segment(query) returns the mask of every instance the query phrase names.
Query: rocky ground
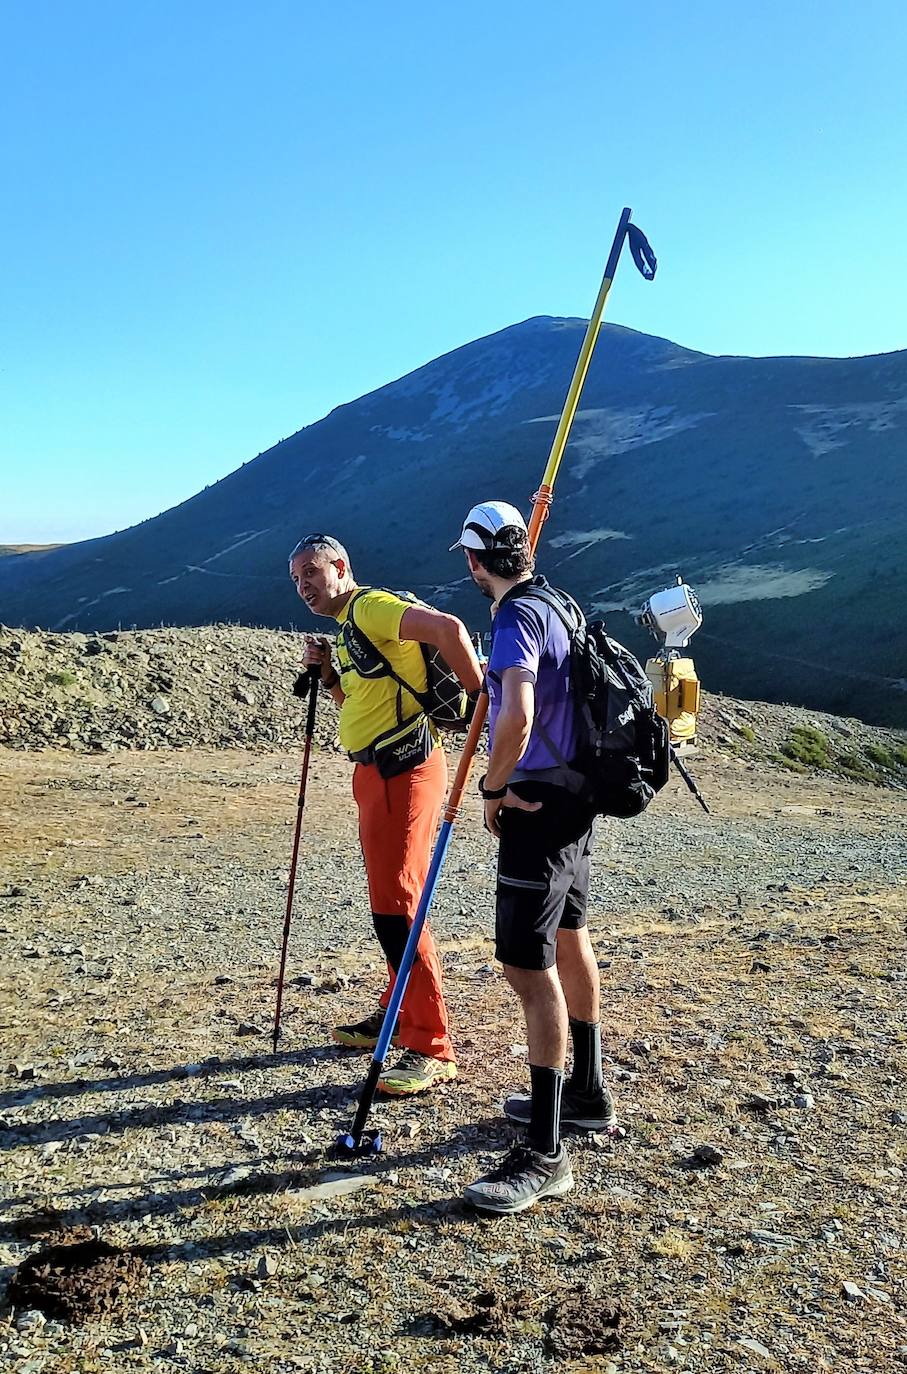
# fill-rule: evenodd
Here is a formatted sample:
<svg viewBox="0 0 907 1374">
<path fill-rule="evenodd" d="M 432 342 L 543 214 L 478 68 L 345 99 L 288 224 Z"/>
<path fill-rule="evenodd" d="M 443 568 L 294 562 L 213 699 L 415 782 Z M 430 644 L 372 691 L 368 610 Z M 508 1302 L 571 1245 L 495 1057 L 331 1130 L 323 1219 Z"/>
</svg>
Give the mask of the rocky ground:
<svg viewBox="0 0 907 1374">
<path fill-rule="evenodd" d="M 366 1061 L 329 1044 L 329 1026 L 371 1009 L 379 989 L 344 759 L 329 746 L 334 728 L 326 707 L 309 790 L 282 1041 L 272 1055 L 269 1030 L 298 780 L 298 752 L 255 736 L 253 748 L 155 747 L 150 729 L 177 729 L 177 711 L 133 725 L 144 750 L 123 750 L 107 715 L 105 744 L 36 750 L 38 708 L 17 703 L 7 677 L 2 719 L 24 721 L 15 748 L 0 748 L 0 1211 L 0 1365 L 23 1374 L 144 1369 L 392 1374 L 396 1371 L 550 1371 L 895 1370 L 907 1366 L 907 1216 L 903 1202 L 907 1129 L 904 791 L 767 765 L 738 726 L 768 718 L 758 704 L 712 702 L 695 768 L 714 815 L 706 817 L 678 781 L 640 819 L 600 827 L 591 909 L 606 994 L 605 1036 L 625 1137 L 570 1139 L 577 1190 L 516 1219 L 480 1220 L 462 1209 L 458 1195 L 509 1139 L 499 1102 L 528 1078 L 521 1020 L 493 962 L 490 919 L 494 852 L 471 799 L 458 825 L 435 910 L 460 1063 L 460 1081 L 428 1099 L 379 1104 L 374 1116 L 387 1141 L 383 1155 L 338 1166 L 327 1150 L 350 1122 Z M 198 645 L 240 635 L 251 695 L 272 690 L 274 642 L 286 640 L 275 728 L 296 734 L 303 709 L 286 694 L 297 645 L 269 631 L 255 660 L 256 631 L 155 631 L 181 647 L 171 689 L 147 675 L 137 688 L 120 668 L 129 707 L 151 686 L 174 702 Z M 30 1305 L 56 1281 L 43 1249 L 63 1241 L 99 1251 L 95 1309 L 73 1285 L 57 1314 Z M 243 706 L 218 666 L 208 689 L 212 736 L 226 743 Z M 68 644 L 69 664 L 131 651 L 146 632 L 94 654 Z"/>
<path fill-rule="evenodd" d="M 302 660 L 300 634 L 230 625 L 113 632 L 98 635 L 27 631 L 0 626 L 0 745 L 18 749 L 62 748 L 101 754 L 123 749 L 234 747 L 265 749 L 293 745 L 298 736 L 299 711 L 290 694 Z M 712 754 L 795 771 L 818 765 L 835 774 L 881 785 L 907 787 L 907 737 L 904 733 L 786 705 L 739 701 L 707 693 L 700 721 L 699 740 Z M 330 700 L 321 700 L 316 735 L 323 748 L 336 747 L 336 713 Z M 818 751 L 815 739 L 797 738 L 804 730 L 821 738 Z"/>
</svg>

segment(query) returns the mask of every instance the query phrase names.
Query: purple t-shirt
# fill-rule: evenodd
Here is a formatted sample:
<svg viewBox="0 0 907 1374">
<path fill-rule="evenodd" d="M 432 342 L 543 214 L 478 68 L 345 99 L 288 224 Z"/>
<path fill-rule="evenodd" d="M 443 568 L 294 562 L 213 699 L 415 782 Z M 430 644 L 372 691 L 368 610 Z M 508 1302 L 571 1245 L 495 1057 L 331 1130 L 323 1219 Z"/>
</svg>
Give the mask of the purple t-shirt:
<svg viewBox="0 0 907 1374">
<path fill-rule="evenodd" d="M 560 765 L 536 728 L 540 724 L 568 762 L 574 757 L 576 741 L 573 703 L 570 694 L 570 660 L 568 635 L 562 620 L 551 607 L 534 598 L 515 598 L 505 602 L 496 615 L 486 678 L 489 694 L 489 736 L 493 745 L 495 725 L 502 698 L 502 675 L 507 668 L 522 668 L 532 674 L 535 684 L 535 715 L 528 745 L 518 765 L 519 772 L 547 769 Z"/>
</svg>

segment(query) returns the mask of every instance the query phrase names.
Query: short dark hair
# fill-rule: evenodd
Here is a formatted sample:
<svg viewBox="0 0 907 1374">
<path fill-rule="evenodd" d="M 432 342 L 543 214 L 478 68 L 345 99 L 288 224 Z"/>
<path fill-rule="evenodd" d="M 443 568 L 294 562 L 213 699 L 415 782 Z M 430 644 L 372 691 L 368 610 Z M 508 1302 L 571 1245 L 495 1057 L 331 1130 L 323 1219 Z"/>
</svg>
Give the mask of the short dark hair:
<svg viewBox="0 0 907 1374">
<path fill-rule="evenodd" d="M 493 576 L 508 579 L 533 573 L 535 561 L 530 549 L 528 535 L 525 530 L 514 527 L 508 527 L 499 531 L 495 538 L 499 547 L 492 551 L 477 549 L 470 549 L 480 566 Z"/>
</svg>

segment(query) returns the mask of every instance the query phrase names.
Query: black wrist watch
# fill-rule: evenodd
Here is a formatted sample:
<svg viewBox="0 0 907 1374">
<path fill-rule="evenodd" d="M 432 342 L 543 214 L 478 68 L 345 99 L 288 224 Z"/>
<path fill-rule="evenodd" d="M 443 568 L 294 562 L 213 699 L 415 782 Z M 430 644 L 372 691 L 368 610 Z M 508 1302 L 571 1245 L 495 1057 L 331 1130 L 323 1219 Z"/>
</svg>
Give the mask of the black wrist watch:
<svg viewBox="0 0 907 1374">
<path fill-rule="evenodd" d="M 329 692 L 333 690 L 340 682 L 340 677 L 336 670 L 333 670 L 330 680 L 321 679 L 321 684 L 323 689 Z"/>
<path fill-rule="evenodd" d="M 485 781 L 488 774 L 483 774 L 478 781 L 478 791 L 484 800 L 497 800 L 501 799 L 506 795 L 508 788 L 507 784 L 497 789 L 489 789 L 485 787 Z"/>
</svg>

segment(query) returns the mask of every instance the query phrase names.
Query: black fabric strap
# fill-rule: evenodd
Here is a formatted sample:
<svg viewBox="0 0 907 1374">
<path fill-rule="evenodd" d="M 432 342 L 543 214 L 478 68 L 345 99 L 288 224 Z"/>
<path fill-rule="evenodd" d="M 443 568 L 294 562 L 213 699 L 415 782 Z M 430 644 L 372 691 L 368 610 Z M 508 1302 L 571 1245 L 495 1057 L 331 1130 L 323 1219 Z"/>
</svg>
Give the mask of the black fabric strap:
<svg viewBox="0 0 907 1374">
<path fill-rule="evenodd" d="M 634 262 L 643 277 L 647 280 L 653 280 L 655 276 L 657 267 L 657 260 L 646 237 L 638 227 L 631 222 L 627 229 L 630 251 Z"/>
<path fill-rule="evenodd" d="M 356 622 L 354 614 L 355 603 L 358 598 L 373 589 L 363 589 L 354 595 L 349 604 L 348 617 L 351 626 L 354 632 L 371 650 L 389 676 L 415 699 L 424 713 L 428 714 L 427 698 L 399 675 L 394 669 L 392 665 Z"/>
</svg>

